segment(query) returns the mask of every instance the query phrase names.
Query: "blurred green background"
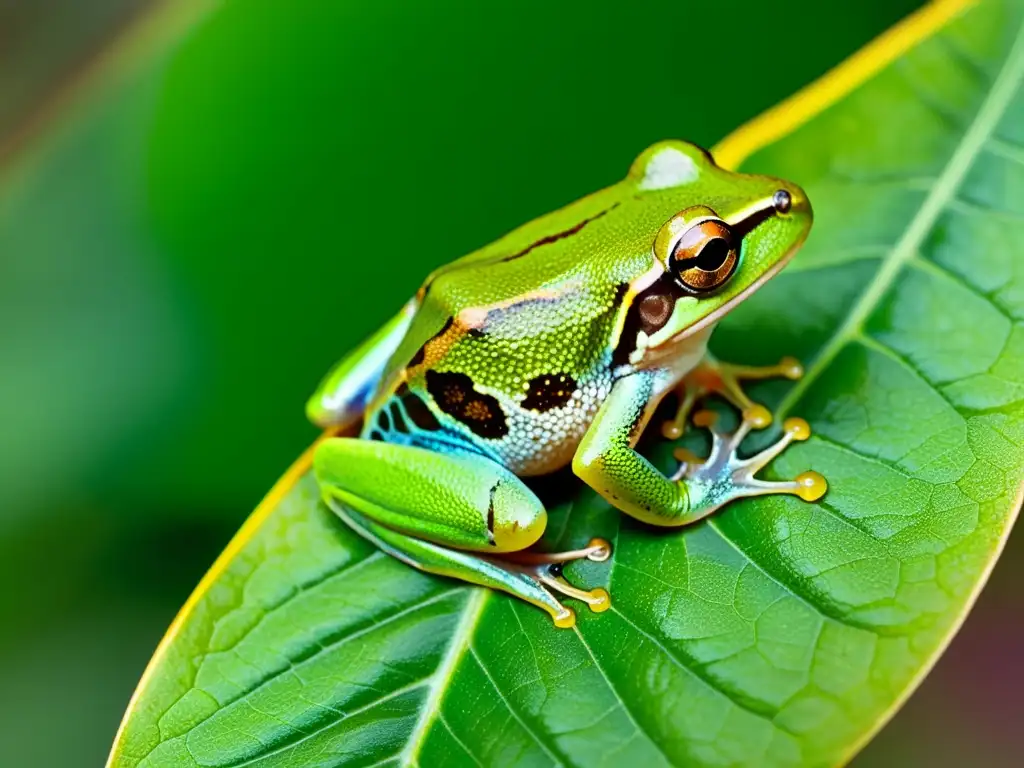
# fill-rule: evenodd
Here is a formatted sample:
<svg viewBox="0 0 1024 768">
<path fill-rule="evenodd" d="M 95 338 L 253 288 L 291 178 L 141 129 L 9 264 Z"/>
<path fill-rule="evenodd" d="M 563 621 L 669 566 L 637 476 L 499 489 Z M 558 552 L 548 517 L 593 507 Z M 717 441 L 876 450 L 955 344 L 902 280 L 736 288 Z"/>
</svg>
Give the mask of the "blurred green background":
<svg viewBox="0 0 1024 768">
<path fill-rule="evenodd" d="M 917 6 L 914 0 L 666 2 L 516 2 L 357 0 L 225 3 L 212 0 L 0 0 L 0 489 L 0 659 L 0 766 L 100 766 L 137 678 L 174 613 L 242 520 L 317 432 L 302 417 L 304 398 L 333 360 L 395 311 L 430 269 L 527 220 L 619 178 L 642 147 L 664 137 L 685 137 L 708 145 L 825 71 Z M 1022 748 L 1024 619 L 1016 589 L 1021 573 L 1019 533 L 961 636 L 907 708 L 855 762 L 858 767 L 895 765 L 1018 765 Z"/>
</svg>

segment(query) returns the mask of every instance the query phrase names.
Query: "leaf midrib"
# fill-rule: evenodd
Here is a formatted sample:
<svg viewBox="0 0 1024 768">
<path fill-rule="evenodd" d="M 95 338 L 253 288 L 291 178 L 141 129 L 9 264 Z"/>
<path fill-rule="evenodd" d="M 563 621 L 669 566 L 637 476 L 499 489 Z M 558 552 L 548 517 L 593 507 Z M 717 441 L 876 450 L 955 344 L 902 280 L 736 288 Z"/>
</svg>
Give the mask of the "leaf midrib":
<svg viewBox="0 0 1024 768">
<path fill-rule="evenodd" d="M 964 134 L 932 189 L 896 244 L 882 262 L 872 281 L 866 286 L 844 322 L 830 338 L 804 376 L 787 394 L 780 403 L 778 413 L 780 419 L 786 415 L 850 340 L 861 332 L 864 322 L 877 306 L 907 262 L 917 255 L 921 246 L 942 213 L 953 199 L 955 193 L 1008 106 L 1024 76 L 1024 24 L 1019 30 L 1006 60 L 993 82 L 977 114 Z"/>
<path fill-rule="evenodd" d="M 469 646 L 470 642 L 483 611 L 489 592 L 483 588 L 472 588 L 469 592 L 460 618 L 444 656 L 439 664 L 429 688 L 429 692 L 419 719 L 410 735 L 405 748 L 399 758 L 401 767 L 406 768 L 418 765 L 418 756 L 427 735 L 440 712 L 440 707 L 451 680 Z"/>
</svg>

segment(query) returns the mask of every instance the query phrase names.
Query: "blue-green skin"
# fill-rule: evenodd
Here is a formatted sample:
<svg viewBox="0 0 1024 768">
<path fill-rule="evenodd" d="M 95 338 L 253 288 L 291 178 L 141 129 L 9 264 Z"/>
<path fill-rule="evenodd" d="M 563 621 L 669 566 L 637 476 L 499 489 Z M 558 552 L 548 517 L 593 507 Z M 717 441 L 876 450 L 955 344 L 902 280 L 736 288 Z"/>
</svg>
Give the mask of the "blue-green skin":
<svg viewBox="0 0 1024 768">
<path fill-rule="evenodd" d="M 650 524 L 675 527 L 700 519 L 721 502 L 685 480 L 670 480 L 632 448 L 657 405 L 701 359 L 712 325 L 778 271 L 798 249 L 811 227 L 811 209 L 802 190 L 789 182 L 721 170 L 702 149 L 680 141 L 653 145 L 637 159 L 625 180 L 521 227 L 493 243 L 434 272 L 407 306 L 377 334 L 339 363 L 310 400 L 307 413 L 319 426 L 343 428 L 364 420 L 360 437 L 329 438 L 318 446 L 313 465 L 324 496 L 349 525 L 387 551 L 414 566 L 513 593 L 564 619 L 566 611 L 536 578 L 500 555 L 529 548 L 544 532 L 547 512 L 519 477 L 551 472 L 571 463 L 575 473 L 619 509 Z M 738 266 L 727 283 L 708 295 L 688 296 L 668 267 L 674 240 L 695 218 L 714 214 L 733 226 L 759 221 L 742 239 Z M 640 326 L 637 297 L 646 291 L 672 296 L 671 316 Z M 792 205 L 783 213 L 771 206 L 778 190 L 788 191 Z"/>
</svg>

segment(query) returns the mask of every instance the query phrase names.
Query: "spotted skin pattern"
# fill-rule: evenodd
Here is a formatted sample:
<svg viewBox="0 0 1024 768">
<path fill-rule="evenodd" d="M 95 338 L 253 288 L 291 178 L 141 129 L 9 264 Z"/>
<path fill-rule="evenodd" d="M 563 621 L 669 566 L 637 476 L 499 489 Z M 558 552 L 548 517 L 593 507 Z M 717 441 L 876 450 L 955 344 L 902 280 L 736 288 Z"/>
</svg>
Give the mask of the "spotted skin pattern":
<svg viewBox="0 0 1024 768">
<path fill-rule="evenodd" d="M 597 612 L 609 607 L 607 592 L 574 588 L 552 567 L 577 558 L 606 559 L 610 546 L 600 540 L 568 553 L 524 553 L 542 535 L 547 519 L 543 504 L 518 478 L 549 473 L 566 466 L 622 511 L 654 525 L 678 526 L 699 520 L 733 498 L 767 492 L 808 495 L 795 482 L 767 484 L 742 474 L 733 464 L 712 461 L 714 472 L 695 464 L 668 478 L 633 449 L 663 395 L 681 386 L 698 365 L 713 366 L 704 353 L 713 324 L 784 266 L 802 242 L 812 221 L 808 202 L 799 187 L 776 179 L 732 173 L 718 168 L 704 150 L 682 142 L 664 142 L 642 153 L 623 181 L 517 229 L 492 244 L 436 270 L 398 316 L 330 373 L 306 408 L 315 422 L 349 427 L 362 415 L 360 436 L 324 440 L 313 459 L 324 500 L 354 530 L 394 556 L 420 569 L 503 590 L 549 611 L 557 626 L 572 626 L 574 614 L 555 595 L 582 600 Z"/>
</svg>

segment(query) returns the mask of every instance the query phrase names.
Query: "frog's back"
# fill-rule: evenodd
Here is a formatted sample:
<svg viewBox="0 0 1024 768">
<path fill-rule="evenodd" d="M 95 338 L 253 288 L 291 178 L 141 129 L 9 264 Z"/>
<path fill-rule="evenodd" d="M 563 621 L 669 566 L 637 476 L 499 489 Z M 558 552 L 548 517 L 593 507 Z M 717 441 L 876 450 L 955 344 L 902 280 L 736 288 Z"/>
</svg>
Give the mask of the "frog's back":
<svg viewBox="0 0 1024 768">
<path fill-rule="evenodd" d="M 503 463 L 520 476 L 550 472 L 568 463 L 616 378 L 629 366 L 629 344 L 620 344 L 630 304 L 651 272 L 662 275 L 651 248 L 660 228 L 679 211 L 697 203 L 729 210 L 736 204 L 733 176 L 713 168 L 704 151 L 674 141 L 651 147 L 639 157 L 625 180 L 521 227 L 492 244 L 433 272 L 419 292 L 420 305 L 410 328 L 390 362 L 366 420 L 365 437 L 422 445 L 438 450 L 474 450 Z M 408 408 L 419 416 L 411 425 Z"/>
<path fill-rule="evenodd" d="M 621 190 L 613 186 L 516 230 L 495 243 L 433 273 L 420 291 L 420 306 L 385 375 L 382 390 L 368 413 L 364 436 L 425 446 L 435 450 L 470 449 L 491 457 L 522 476 L 550 472 L 568 463 L 611 385 L 615 365 L 613 340 L 629 282 L 652 266 L 647 232 L 630 241 L 622 231 L 626 218 L 615 215 L 623 204 Z"/>
</svg>

